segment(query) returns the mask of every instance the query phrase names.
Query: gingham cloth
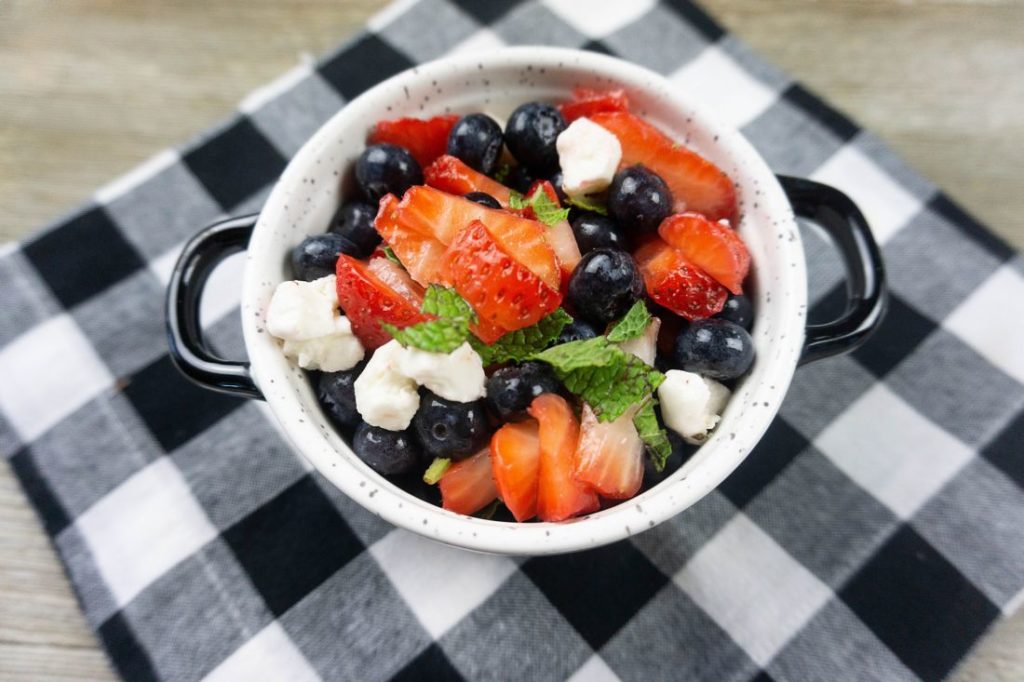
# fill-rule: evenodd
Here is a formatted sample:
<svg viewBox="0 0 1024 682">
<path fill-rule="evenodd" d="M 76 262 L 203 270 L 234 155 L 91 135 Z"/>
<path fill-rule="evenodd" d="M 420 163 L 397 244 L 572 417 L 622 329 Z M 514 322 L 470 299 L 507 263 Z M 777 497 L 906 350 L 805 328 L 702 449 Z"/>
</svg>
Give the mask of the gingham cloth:
<svg viewBox="0 0 1024 682">
<path fill-rule="evenodd" d="M 995 620 L 1012 611 L 1024 592 L 1024 273 L 1021 258 L 858 126 L 763 61 L 688 2 L 420 0 L 391 6 L 337 51 L 252 95 L 228 122 L 98 191 L 88 205 L 0 257 L 0 444 L 58 550 L 87 617 L 120 673 L 130 680 L 631 679 L 794 680 L 937 679 L 945 676 Z M 695 507 L 651 531 L 611 546 L 569 556 L 518 560 L 464 553 L 394 529 L 342 496 L 291 452 L 263 405 L 202 391 L 180 379 L 167 356 L 162 319 L 163 286 L 184 239 L 217 217 L 256 210 L 288 159 L 321 122 L 366 88 L 403 68 L 444 54 L 516 43 L 541 43 L 609 52 L 660 71 L 744 131 L 777 172 L 805 176 L 841 187 L 862 206 L 884 248 L 893 295 L 886 324 L 862 351 L 799 369 L 780 416 L 740 470 Z M 242 354 L 236 306 L 241 261 L 235 259 L 216 274 L 203 310 L 214 340 L 228 357 Z M 804 233 L 816 312 L 823 316 L 843 297 L 839 259 L 817 231 Z"/>
</svg>

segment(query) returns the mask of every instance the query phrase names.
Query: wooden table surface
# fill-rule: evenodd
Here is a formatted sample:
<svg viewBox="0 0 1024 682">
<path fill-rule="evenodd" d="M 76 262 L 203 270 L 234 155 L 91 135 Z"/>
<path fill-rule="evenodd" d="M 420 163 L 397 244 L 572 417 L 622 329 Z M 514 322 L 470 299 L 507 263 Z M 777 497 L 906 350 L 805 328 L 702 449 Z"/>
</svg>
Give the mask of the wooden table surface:
<svg viewBox="0 0 1024 682">
<path fill-rule="evenodd" d="M 177 143 L 225 116 L 246 93 L 294 65 L 305 53 L 321 53 L 361 24 L 381 3 L 377 0 L 91 0 L 0 0 L 0 242 L 17 238 L 85 200 L 92 190 L 167 146 Z M 1020 0 L 706 0 L 703 4 L 742 39 L 891 143 L 909 162 L 1019 248 L 1024 249 L 1024 192 L 1020 191 L 1024 143 L 1024 5 Z M 113 675 L 82 617 L 51 547 L 6 464 L 0 464 L 0 680 L 106 680 Z M 1024 612 L 994 628 L 954 675 L 957 680 L 1024 680 Z"/>
</svg>

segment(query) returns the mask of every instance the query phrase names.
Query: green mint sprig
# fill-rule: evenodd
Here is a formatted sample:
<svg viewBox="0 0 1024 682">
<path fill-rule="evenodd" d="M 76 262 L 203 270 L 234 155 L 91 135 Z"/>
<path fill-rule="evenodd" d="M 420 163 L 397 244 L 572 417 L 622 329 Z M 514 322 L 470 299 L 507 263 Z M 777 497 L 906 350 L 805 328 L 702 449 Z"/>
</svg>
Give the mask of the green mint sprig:
<svg viewBox="0 0 1024 682">
<path fill-rule="evenodd" d="M 501 337 L 490 346 L 472 337 L 470 342 L 481 357 L 484 365 L 514 361 L 523 361 L 548 347 L 561 333 L 564 327 L 572 322 L 572 317 L 560 308 L 528 327 L 510 332 Z"/>
<path fill-rule="evenodd" d="M 617 343 L 626 341 L 640 336 L 644 333 L 651 321 L 651 316 L 643 300 L 637 300 L 623 318 L 616 323 L 607 334 L 608 340 Z"/>
<path fill-rule="evenodd" d="M 453 351 L 472 337 L 469 326 L 477 321 L 476 312 L 455 290 L 432 284 L 427 288 L 421 308 L 421 312 L 438 318 L 402 328 L 383 322 L 381 327 L 403 346 L 417 348 L 428 352 L 449 353 Z"/>
<path fill-rule="evenodd" d="M 672 452 L 672 446 L 665 429 L 659 425 L 654 408 L 657 403 L 653 397 L 634 415 L 633 422 L 641 439 L 644 443 L 656 471 L 661 472 Z"/>
<path fill-rule="evenodd" d="M 568 219 L 569 209 L 560 207 L 556 202 L 551 199 L 541 187 L 537 187 L 529 197 L 525 197 L 520 193 L 514 191 L 510 193 L 509 208 L 514 209 L 522 209 L 531 208 L 537 220 L 547 225 L 551 226 Z"/>
</svg>

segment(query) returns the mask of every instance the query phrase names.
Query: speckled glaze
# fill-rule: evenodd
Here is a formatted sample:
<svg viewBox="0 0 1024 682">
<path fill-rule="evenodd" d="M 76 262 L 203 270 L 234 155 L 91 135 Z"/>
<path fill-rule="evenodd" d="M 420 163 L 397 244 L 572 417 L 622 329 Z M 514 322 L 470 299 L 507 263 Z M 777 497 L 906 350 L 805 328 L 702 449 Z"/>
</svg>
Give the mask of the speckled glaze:
<svg viewBox="0 0 1024 682">
<path fill-rule="evenodd" d="M 254 376 L 273 413 L 295 448 L 325 477 L 357 503 L 395 525 L 448 544 L 475 551 L 517 555 L 555 554 L 607 544 L 649 529 L 689 507 L 713 490 L 752 450 L 776 414 L 796 368 L 804 337 L 806 306 L 806 275 L 803 249 L 791 207 L 768 166 L 741 134 L 715 121 L 715 115 L 655 72 L 597 53 L 542 47 L 518 47 L 442 59 L 399 74 L 366 92 L 335 115 L 303 147 L 285 170 L 263 209 L 249 245 L 242 296 L 244 336 Z M 484 111 L 503 121 L 515 106 L 527 100 L 563 100 L 578 86 L 597 88 L 623 87 L 635 111 L 716 163 L 737 183 L 742 218 L 738 227 L 750 250 L 754 266 L 752 296 L 757 311 L 753 334 L 758 359 L 751 372 L 738 386 L 718 428 L 694 456 L 662 484 L 615 507 L 567 523 L 503 523 L 461 516 L 421 501 L 383 479 L 360 461 L 327 421 L 302 370 L 283 356 L 280 345 L 264 331 L 264 315 L 276 284 L 289 278 L 286 254 L 307 235 L 322 233 L 352 182 L 352 163 L 361 151 L 369 128 L 378 119 Z"/>
</svg>

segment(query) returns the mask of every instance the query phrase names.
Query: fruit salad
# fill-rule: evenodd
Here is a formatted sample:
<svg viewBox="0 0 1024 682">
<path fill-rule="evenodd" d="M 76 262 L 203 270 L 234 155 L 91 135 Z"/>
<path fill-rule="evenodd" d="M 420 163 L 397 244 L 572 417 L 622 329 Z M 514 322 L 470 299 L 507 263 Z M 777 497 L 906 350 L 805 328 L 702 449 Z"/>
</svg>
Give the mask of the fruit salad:
<svg viewBox="0 0 1024 682">
<path fill-rule="evenodd" d="M 665 479 L 711 434 L 730 398 L 734 382 L 748 372 L 754 360 L 751 301 L 743 292 L 751 263 L 746 246 L 734 228 L 738 217 L 734 183 L 722 170 L 631 110 L 626 92 L 577 90 L 568 102 L 523 102 L 503 124 L 485 113 L 378 121 L 354 167 L 355 187 L 324 233 L 306 238 L 290 253 L 294 280 L 279 284 L 266 311 L 266 331 L 281 340 L 283 352 L 308 372 L 324 411 L 363 463 L 408 491 L 456 513 L 510 521 L 566 521 L 614 505 Z"/>
</svg>

